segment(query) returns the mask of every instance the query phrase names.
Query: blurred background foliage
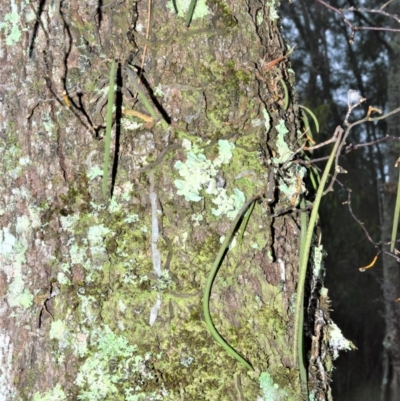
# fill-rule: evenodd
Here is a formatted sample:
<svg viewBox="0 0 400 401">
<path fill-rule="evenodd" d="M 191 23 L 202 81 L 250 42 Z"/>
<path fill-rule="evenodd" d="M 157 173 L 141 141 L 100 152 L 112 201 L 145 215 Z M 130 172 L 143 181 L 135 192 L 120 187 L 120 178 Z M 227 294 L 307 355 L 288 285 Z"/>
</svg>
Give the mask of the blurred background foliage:
<svg viewBox="0 0 400 401">
<path fill-rule="evenodd" d="M 324 198 L 320 212 L 320 222 L 322 230 L 322 242 L 327 253 L 325 264 L 327 272 L 325 285 L 332 301 L 332 317 L 347 338 L 357 346 L 358 350 L 341 354 L 335 365 L 332 386 L 334 399 L 344 401 L 365 400 L 379 400 L 383 366 L 384 308 L 382 290 L 382 266 L 380 258 L 373 268 L 361 273 L 358 268 L 368 265 L 376 254 L 376 249 L 368 240 L 359 224 L 353 219 L 346 204 L 348 193 L 346 189 L 351 189 L 351 205 L 354 213 L 365 226 L 374 241 L 379 242 L 381 235 L 380 199 L 385 179 L 385 146 L 390 146 L 390 141 L 377 145 L 364 147 L 341 158 L 341 165 L 348 173 L 339 175 L 339 179 L 345 188 L 335 185 L 335 191 Z M 353 112 L 350 121 L 354 121 L 365 115 L 370 105 L 387 112 L 388 74 L 388 62 L 392 32 L 362 31 L 356 33 L 353 44 L 349 44 L 350 30 L 339 16 L 319 3 L 301 0 L 281 2 L 282 33 L 290 46 L 297 45 L 291 57 L 291 65 L 296 75 L 299 103 L 312 109 L 319 120 L 321 131 L 314 139 L 321 142 L 331 137 L 337 125 L 342 125 L 348 109 L 348 89 L 355 90 L 368 100 Z M 377 123 L 362 124 L 353 129 L 348 141 L 354 144 L 370 142 L 386 135 L 386 121 Z M 354 25 L 389 26 L 390 20 L 378 14 L 349 12 L 345 15 Z M 362 7 L 379 8 L 379 3 L 360 0 L 357 4 L 352 1 L 328 0 L 329 4 L 337 8 Z M 330 147 L 313 153 L 313 157 L 325 156 L 330 151 Z"/>
</svg>

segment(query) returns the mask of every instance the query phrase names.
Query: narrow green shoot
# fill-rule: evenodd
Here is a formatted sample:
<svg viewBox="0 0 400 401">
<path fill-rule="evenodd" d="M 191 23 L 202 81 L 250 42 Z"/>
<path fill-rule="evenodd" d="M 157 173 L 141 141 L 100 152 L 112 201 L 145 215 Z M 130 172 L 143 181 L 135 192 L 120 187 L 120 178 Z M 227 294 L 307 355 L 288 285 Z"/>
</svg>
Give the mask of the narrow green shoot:
<svg viewBox="0 0 400 401">
<path fill-rule="evenodd" d="M 299 106 L 299 107 L 307 112 L 312 118 L 315 124 L 316 128 L 316 132 L 319 133 L 319 124 L 318 120 L 313 112 L 308 108 L 304 106 L 300 105 Z"/>
<path fill-rule="evenodd" d="M 286 84 L 283 79 L 280 79 L 279 82 L 280 82 L 282 87 L 284 91 L 284 110 L 287 110 L 289 105 L 289 96 L 288 89 L 286 85 Z"/>
<path fill-rule="evenodd" d="M 116 64 L 115 60 L 112 60 L 110 72 L 109 86 L 108 99 L 106 119 L 106 125 L 105 148 L 104 158 L 103 175 L 103 179 L 102 188 L 103 198 L 106 199 L 107 197 L 107 186 L 109 166 L 110 147 L 111 137 L 112 121 L 114 101 L 114 94 L 115 76 Z"/>
<path fill-rule="evenodd" d="M 242 246 L 244 233 L 247 227 L 248 222 L 253 211 L 255 204 L 255 202 L 253 202 L 249 208 L 244 218 L 244 220 L 242 224 L 240 233 L 239 242 L 240 246 Z"/>
<path fill-rule="evenodd" d="M 156 121 L 158 120 L 158 116 L 156 112 L 150 103 L 147 99 L 146 95 L 144 93 L 137 82 L 138 77 L 132 66 L 128 66 L 125 70 L 127 72 L 128 76 L 131 80 L 138 94 L 138 96 L 140 100 L 155 122 Z"/>
<path fill-rule="evenodd" d="M 186 26 L 189 27 L 192 19 L 193 15 L 197 0 L 191 0 L 188 11 L 186 17 Z"/>
<path fill-rule="evenodd" d="M 395 247 L 398 225 L 400 210 L 400 170 L 399 172 L 399 177 L 398 182 L 397 195 L 393 223 L 391 239 L 390 252 L 393 252 Z"/>
</svg>

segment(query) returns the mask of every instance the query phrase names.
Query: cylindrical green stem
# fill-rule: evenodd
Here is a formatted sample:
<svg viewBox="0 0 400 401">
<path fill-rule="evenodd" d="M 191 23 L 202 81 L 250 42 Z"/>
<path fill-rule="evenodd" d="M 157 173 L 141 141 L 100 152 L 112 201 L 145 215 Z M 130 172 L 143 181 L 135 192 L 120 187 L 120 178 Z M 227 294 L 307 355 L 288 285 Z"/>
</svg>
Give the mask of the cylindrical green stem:
<svg viewBox="0 0 400 401">
<path fill-rule="evenodd" d="M 332 150 L 324 170 L 316 195 L 311 213 L 310 218 L 305 237 L 303 237 L 306 226 L 306 216 L 301 215 L 301 227 L 302 233 L 299 268 L 299 277 L 297 287 L 297 292 L 294 329 L 293 355 L 294 363 L 298 362 L 301 376 L 303 391 L 307 391 L 307 381 L 306 372 L 303 359 L 303 322 L 304 316 L 303 314 L 304 290 L 307 268 L 310 252 L 314 228 L 317 221 L 319 207 L 324 191 L 325 185 L 327 181 L 331 167 L 335 158 L 341 139 L 342 130 L 340 126 L 335 131 L 336 141 Z"/>
<path fill-rule="evenodd" d="M 244 206 L 240 210 L 231 225 L 220 248 L 208 277 L 204 291 L 203 302 L 203 310 L 206 324 L 213 338 L 233 357 L 249 370 L 254 370 L 250 363 L 247 361 L 223 339 L 214 326 L 210 313 L 209 304 L 212 285 L 224 256 L 227 248 L 229 245 L 236 230 L 238 224 L 247 210 L 256 200 L 260 198 L 259 194 L 246 202 Z"/>
</svg>

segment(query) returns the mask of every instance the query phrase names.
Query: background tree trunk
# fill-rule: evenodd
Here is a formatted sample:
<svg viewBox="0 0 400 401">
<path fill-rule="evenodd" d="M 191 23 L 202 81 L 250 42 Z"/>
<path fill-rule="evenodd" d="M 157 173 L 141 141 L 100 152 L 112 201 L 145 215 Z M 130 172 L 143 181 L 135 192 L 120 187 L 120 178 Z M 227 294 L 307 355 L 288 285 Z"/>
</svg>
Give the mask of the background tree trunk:
<svg viewBox="0 0 400 401">
<path fill-rule="evenodd" d="M 395 259 L 383 253 L 384 274 L 383 287 L 385 311 L 385 322 L 386 326 L 384 343 L 384 373 L 382 389 L 382 401 L 393 401 L 399 399 L 400 393 L 400 304 L 395 300 L 399 298 L 400 290 L 399 262 Z M 382 239 L 383 243 L 389 243 L 391 239 L 399 170 L 395 165 L 399 156 L 400 147 L 398 143 L 393 143 L 386 147 L 386 158 L 387 172 L 386 181 L 383 185 L 383 212 Z M 398 107 L 400 103 L 400 75 L 399 71 L 400 53 L 400 37 L 397 35 L 392 37 L 391 43 L 391 51 L 389 57 L 389 78 L 390 86 L 388 92 L 388 109 L 392 110 Z M 398 113 L 388 119 L 387 124 L 387 135 L 399 136 L 400 117 Z M 394 3 L 391 7 L 391 12 L 395 14 L 400 11 L 398 4 Z"/>
<path fill-rule="evenodd" d="M 276 9 L 258 1 L 197 2 L 190 27 L 185 26 L 188 2 L 141 1 L 81 2 L 70 0 L 1 6 L 1 153 L 3 172 L 0 181 L 2 195 L 0 237 L 2 314 L 0 343 L 2 370 L 1 399 L 114 400 L 256 400 L 300 400 L 297 362 L 293 360 L 293 320 L 299 251 L 299 216 L 289 212 L 273 219 L 272 214 L 297 206 L 303 186 L 298 183 L 302 173 L 295 165 L 287 166 L 267 185 L 272 158 L 287 157 L 288 148 L 297 149 L 300 130 L 296 104 L 284 111 L 284 92 L 279 80 L 294 82 L 283 62 L 271 68 L 265 64 L 287 53 L 277 25 Z M 213 340 L 203 320 L 202 300 L 205 283 L 223 237 L 244 200 L 271 190 L 275 180 L 274 201 L 256 204 L 242 238 L 234 240 L 213 286 L 210 310 L 219 333 L 256 369 L 249 373 Z M 326 294 L 318 300 L 321 277 L 313 277 L 312 295 L 317 300 L 309 310 L 307 325 L 312 349 L 309 380 L 314 399 L 329 399 L 330 356 L 325 341 L 329 318 Z M 103 142 L 110 64 L 112 60 L 118 60 L 111 173 L 107 183 L 111 199 L 102 197 Z M 281 142 L 275 139 L 284 124 L 288 131 Z"/>
<path fill-rule="evenodd" d="M 368 265 L 376 256 L 377 248 L 369 240 L 362 229 L 367 230 L 373 242 L 379 243 L 381 239 L 380 196 L 378 188 L 386 175 L 386 162 L 384 158 L 384 148 L 395 144 L 388 142 L 366 147 L 340 157 L 340 165 L 349 173 L 340 175 L 339 180 L 344 187 L 335 184 L 335 191 L 324 198 L 320 210 L 322 238 L 327 255 L 325 262 L 327 273 L 325 282 L 332 300 L 332 317 L 347 338 L 353 341 L 358 350 L 344 354 L 336 361 L 332 379 L 332 398 L 344 401 L 365 400 L 375 401 L 380 398 L 382 378 L 382 364 L 384 329 L 384 298 L 382 293 L 383 271 L 382 258 L 379 257 L 373 268 L 361 273 L 359 267 Z M 343 119 L 348 110 L 347 96 L 349 88 L 359 93 L 368 100 L 355 109 L 349 121 L 354 121 L 366 114 L 370 106 L 386 111 L 398 106 L 395 101 L 390 108 L 387 103 L 388 91 L 387 61 L 389 57 L 390 42 L 397 33 L 391 32 L 358 30 L 353 43 L 349 44 L 350 30 L 340 17 L 318 2 L 299 0 L 292 3 L 282 2 L 283 30 L 286 38 L 298 44 L 291 58 L 292 67 L 296 73 L 296 85 L 299 95 L 299 102 L 312 110 L 318 118 L 321 131 L 313 136 L 320 142 L 330 138 L 334 129 Z M 353 128 L 347 142 L 354 144 L 363 144 L 373 142 L 387 134 L 386 120 L 378 122 L 362 124 Z M 376 13 L 347 11 L 346 16 L 357 26 L 387 27 L 390 19 Z M 330 0 L 329 5 L 343 9 L 354 7 L 378 7 L 374 4 L 361 0 L 357 2 Z M 351 207 L 355 216 L 363 223 L 363 227 L 353 218 L 349 210 L 347 189 L 351 189 Z M 314 151 L 313 160 L 328 154 L 329 148 Z"/>
</svg>

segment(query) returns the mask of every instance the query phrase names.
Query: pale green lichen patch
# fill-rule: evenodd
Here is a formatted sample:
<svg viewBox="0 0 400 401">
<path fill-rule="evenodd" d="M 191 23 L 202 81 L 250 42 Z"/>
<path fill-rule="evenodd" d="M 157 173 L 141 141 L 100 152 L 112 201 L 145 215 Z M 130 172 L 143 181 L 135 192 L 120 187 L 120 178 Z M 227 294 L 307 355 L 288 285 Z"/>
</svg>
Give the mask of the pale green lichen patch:
<svg viewBox="0 0 400 401">
<path fill-rule="evenodd" d="M 307 172 L 306 168 L 297 164 L 292 164 L 288 166 L 285 177 L 278 180 L 279 185 L 279 189 L 286 197 L 290 202 L 293 207 L 298 205 L 300 201 L 301 197 L 300 195 L 305 191 L 304 178 Z"/>
<path fill-rule="evenodd" d="M 11 12 L 6 14 L 4 18 L 3 22 L 0 22 L 0 30 L 3 31 L 6 38 L 5 42 L 7 46 L 12 46 L 20 40 L 22 33 L 19 28 L 21 24 L 20 18 L 20 14 L 18 10 L 18 7 L 14 0 L 11 0 Z"/>
<path fill-rule="evenodd" d="M 91 250 L 92 256 L 99 256 L 97 255 L 103 256 L 106 252 L 104 245 L 104 238 L 111 233 L 111 230 L 104 226 L 104 224 L 97 224 L 89 227 L 87 234 L 87 244 L 85 240 L 84 243 L 89 245 Z M 115 208 L 115 203 L 114 206 Z"/>
<path fill-rule="evenodd" d="M 0 234 L 0 253 L 3 257 L 8 258 L 13 254 L 13 252 L 16 242 L 16 238 L 10 231 L 8 227 L 3 227 L 2 233 L 1 231 Z"/>
<path fill-rule="evenodd" d="M 289 401 L 294 399 L 289 398 L 287 393 L 284 389 L 280 388 L 278 384 L 274 382 L 270 374 L 266 372 L 262 372 L 259 379 L 260 383 L 260 387 L 263 393 L 263 397 L 258 399 L 258 401 Z"/>
<path fill-rule="evenodd" d="M 137 353 L 137 346 L 130 344 L 126 337 L 114 333 L 108 325 L 97 327 L 86 333 L 79 333 L 75 335 L 67 329 L 65 323 L 58 320 L 52 323 L 50 334 L 50 338 L 59 340 L 61 349 L 65 350 L 67 346 L 74 347 L 74 353 L 86 359 L 80 367 L 76 377 L 75 383 L 79 389 L 77 399 L 85 401 L 118 400 L 130 401 L 161 400 L 169 393 L 162 386 L 157 390 L 149 392 L 143 391 L 147 385 L 146 381 L 154 379 L 151 371 L 147 368 L 148 362 L 152 356 L 150 352 L 142 356 Z M 38 401 L 53 400 L 63 400 L 65 396 L 63 389 L 59 386 L 43 395 L 36 393 L 34 399 Z M 85 347 L 76 348 L 74 342 L 83 342 Z"/>
<path fill-rule="evenodd" d="M 323 280 L 325 273 L 324 265 L 323 260 L 325 253 L 322 243 L 321 245 L 315 246 L 312 249 L 312 257 L 313 275 L 316 279 Z"/>
<path fill-rule="evenodd" d="M 265 133 L 268 134 L 270 130 L 271 126 L 271 119 L 266 108 L 263 108 L 262 111 L 264 117 Z M 257 126 L 257 121 L 253 121 L 253 126 Z"/>
<path fill-rule="evenodd" d="M 213 215 L 218 216 L 222 216 L 226 215 L 231 221 L 235 218 L 238 211 L 242 207 L 245 202 L 245 196 L 243 192 L 236 188 L 234 188 L 232 195 L 228 196 L 226 190 L 223 188 L 219 190 L 215 198 L 212 199 L 212 202 L 217 205 L 217 208 L 212 208 Z"/>
<path fill-rule="evenodd" d="M 2 165 L 7 174 L 4 178 L 7 180 L 14 180 L 18 177 L 22 175 L 30 161 L 28 157 L 21 157 L 21 151 L 18 146 L 14 144 L 6 142 L 2 142 L 0 145 L 0 150 L 2 157 Z"/>
<path fill-rule="evenodd" d="M 50 115 L 50 111 L 46 110 L 42 112 L 42 124 L 49 136 L 51 136 L 54 130 L 54 123 Z"/>
<path fill-rule="evenodd" d="M 150 308 L 153 293 L 167 289 L 172 282 L 168 272 L 164 272 L 150 297 L 146 292 L 145 287 L 137 288 L 143 283 L 147 284 L 148 280 L 144 273 L 152 270 L 150 265 L 144 262 L 148 260 L 147 250 L 138 248 L 139 242 L 135 237 L 146 238 L 150 248 L 150 239 L 148 234 L 143 234 L 143 223 L 139 223 L 139 214 L 126 211 L 126 195 L 125 190 L 129 190 L 129 186 L 118 192 L 119 196 L 107 207 L 95 207 L 92 213 L 75 213 L 60 217 L 62 232 L 70 246 L 68 253 L 62 256 L 61 272 L 67 279 L 62 287 L 64 294 L 70 293 L 75 308 L 70 309 L 71 299 L 66 305 L 60 304 L 62 296 L 56 298 L 56 310 L 63 310 L 63 317 L 53 321 L 48 335 L 57 347 L 54 353 L 57 363 L 63 363 L 72 354 L 79 358 L 85 358 L 77 373 L 75 383 L 78 389 L 77 399 L 86 401 L 111 400 L 121 401 L 162 400 L 168 393 L 162 385 L 156 384 L 153 370 L 148 368 L 150 358 L 154 359 L 150 351 L 137 352 L 138 346 L 130 344 L 129 339 L 117 333 L 123 331 L 132 336 L 135 332 L 129 324 L 124 324 L 125 318 L 137 327 L 142 324 L 135 316 L 141 316 L 144 308 Z M 85 279 L 80 287 L 73 283 L 72 271 L 77 266 L 84 267 Z M 35 394 L 38 400 L 46 400 L 57 396 L 53 389 L 43 395 Z M 115 284 L 119 287 L 118 291 L 109 291 Z M 132 300 L 134 293 L 142 295 Z M 149 339 L 149 333 L 142 338 Z M 118 229 L 119 233 L 118 239 L 115 233 Z M 103 308 L 99 309 L 99 304 L 104 304 Z M 106 312 L 110 307 L 110 315 Z M 110 283 L 110 274 L 113 279 Z"/>
<path fill-rule="evenodd" d="M 268 0 L 266 3 L 268 8 L 269 14 L 269 18 L 272 22 L 280 18 L 279 17 L 277 10 L 277 6 L 278 7 L 280 3 L 279 0 Z"/>
<path fill-rule="evenodd" d="M 175 162 L 174 167 L 178 172 L 182 179 L 178 179 L 174 181 L 178 195 L 184 196 L 187 201 L 197 202 L 203 199 L 202 192 L 211 196 L 212 202 L 219 207 L 211 209 L 214 216 L 222 216 L 226 215 L 232 221 L 245 201 L 245 197 L 242 191 L 236 188 L 233 189 L 233 194 L 228 195 L 226 189 L 219 185 L 218 178 L 219 169 L 224 165 L 229 164 L 233 156 L 232 152 L 235 147 L 234 144 L 226 140 L 218 140 L 218 156 L 213 160 L 208 159 L 200 148 L 193 144 L 187 139 L 183 139 L 183 146 L 187 151 L 187 157 L 185 163 L 179 160 Z"/>
<path fill-rule="evenodd" d="M 75 382 L 81 389 L 78 398 L 84 401 L 99 401 L 108 399 L 132 401 L 147 400 L 151 399 L 156 400 L 162 399 L 167 393 L 166 389 L 161 388 L 148 394 L 142 391 L 146 384 L 147 379 L 153 379 L 151 372 L 149 372 L 146 366 L 152 354 L 148 353 L 143 357 L 137 354 L 137 347 L 129 344 L 128 340 L 123 336 L 117 335 L 106 325 L 103 327 L 92 330 L 90 337 L 91 352 L 79 371 L 77 376 Z"/>
<path fill-rule="evenodd" d="M 100 167 L 96 166 L 92 166 L 88 172 L 88 174 L 87 175 L 89 180 L 93 180 L 98 177 L 102 177 L 103 175 L 103 171 Z"/>
<path fill-rule="evenodd" d="M 76 264 L 85 268 L 85 282 L 81 287 L 69 286 L 75 292 L 73 304 L 80 305 L 72 311 L 57 304 L 57 309 L 65 310 L 65 318 L 54 321 L 51 326 L 50 335 L 57 345 L 56 360 L 61 364 L 71 352 L 77 357 L 85 359 L 77 374 L 75 383 L 78 388 L 77 399 L 90 401 L 101 400 L 160 400 L 166 397 L 168 393 L 155 377 L 153 368 L 147 368 L 162 355 L 151 355 L 151 349 L 157 349 L 157 344 L 151 345 L 151 331 L 142 317 L 147 316 L 157 291 L 165 291 L 171 285 L 171 278 L 167 272 L 163 273 L 155 287 L 150 288 L 145 272 L 152 272 L 146 249 L 138 247 L 143 237 L 150 247 L 150 236 L 143 232 L 139 214 L 124 211 L 127 207 L 120 202 L 124 195 L 123 190 L 112 208 L 98 208 L 91 214 L 77 213 L 61 218 L 63 230 L 71 243 L 70 252 L 63 257 L 70 270 L 64 273 L 67 277 L 71 277 L 71 272 Z M 88 269 L 95 267 L 100 252 L 102 257 L 105 251 L 111 263 L 101 264 L 101 269 L 95 274 Z M 129 337 L 140 343 L 145 342 L 146 346 L 132 345 Z M 91 285 L 87 285 L 87 277 L 91 279 Z M 137 336 L 138 331 L 142 332 L 143 336 Z M 122 330 L 128 337 L 121 335 Z"/>
<path fill-rule="evenodd" d="M 41 207 L 30 204 L 31 198 L 31 193 L 25 186 L 21 185 L 14 189 L 15 179 L 22 175 L 25 170 L 30 163 L 29 157 L 22 157 L 19 147 L 14 144 L 14 137 L 15 133 L 9 133 L 5 142 L 0 145 L 0 153 L 2 153 L 3 168 L 8 172 L 3 175 L 3 181 L 6 185 L 9 181 L 11 190 L 2 189 L 4 197 L 4 209 L 0 211 L 0 215 L 7 213 L 12 216 L 14 216 L 12 221 L 5 226 L 0 227 L 0 270 L 6 275 L 8 286 L 6 296 L 7 302 L 12 308 L 20 308 L 24 309 L 28 308 L 32 305 L 34 296 L 26 285 L 29 279 L 30 271 L 26 265 L 26 254 L 29 248 L 32 233 L 40 224 L 40 220 L 38 216 Z M 16 205 L 22 202 L 26 202 L 28 206 L 27 214 L 20 215 L 15 211 Z M 10 121 L 7 126 L 11 131 L 12 125 Z M 12 313 L 19 313 L 18 309 Z"/>
<path fill-rule="evenodd" d="M 64 338 L 65 336 L 66 330 L 67 332 L 66 326 L 64 322 L 60 320 L 57 320 L 52 322 L 51 327 L 49 334 L 50 338 L 60 340 Z"/>
<path fill-rule="evenodd" d="M 345 338 L 339 328 L 335 323 L 331 322 L 328 327 L 329 343 L 329 347 L 332 353 L 333 359 L 337 359 L 339 355 L 339 351 L 348 351 L 356 349 L 353 343 Z"/>
<path fill-rule="evenodd" d="M 216 174 L 216 171 L 211 171 L 212 166 L 210 161 L 202 154 L 196 155 L 192 152 L 187 153 L 187 159 L 185 163 L 178 161 L 175 164 L 174 168 L 178 170 L 180 175 L 183 179 L 175 180 L 175 186 L 176 186 L 178 195 L 183 195 L 187 201 L 197 202 L 204 198 L 199 194 L 211 176 Z"/>
<path fill-rule="evenodd" d="M 272 159 L 273 165 L 279 165 L 284 163 L 288 161 L 293 153 L 286 142 L 285 139 L 286 134 L 289 132 L 285 125 L 285 122 L 282 118 L 275 127 L 278 133 L 276 141 L 277 152 L 277 156 Z"/>
<path fill-rule="evenodd" d="M 13 353 L 14 349 L 13 342 L 9 335 L 4 330 L 0 330 L 0 364 L 1 368 L 0 381 L 0 400 L 5 401 L 9 399 L 14 399 L 15 391 L 14 387 L 13 374 L 14 367 L 13 362 Z M 1 311 L 1 315 L 3 315 L 4 311 Z"/>
<path fill-rule="evenodd" d="M 72 265 L 79 264 L 83 266 L 88 273 L 86 277 L 86 281 L 93 281 L 93 276 L 96 270 L 102 270 L 104 264 L 108 264 L 107 254 L 105 246 L 105 238 L 114 234 L 103 224 L 95 224 L 96 217 L 82 216 L 78 213 L 67 216 L 61 216 L 60 219 L 63 230 L 70 233 L 74 233 L 79 232 L 79 238 L 72 236 L 70 240 L 69 256 Z M 70 271 L 70 265 L 65 261 L 61 268 L 65 274 Z M 87 222 L 84 227 L 78 227 L 85 219 Z M 92 224 L 87 224 L 90 220 Z"/>
<path fill-rule="evenodd" d="M 143 127 L 143 123 L 142 123 L 135 121 L 132 117 L 130 118 L 125 118 L 121 119 L 121 124 L 124 129 L 128 131 L 135 131 Z"/>
<path fill-rule="evenodd" d="M 33 401 L 67 401 L 67 397 L 65 393 L 60 384 L 57 384 L 54 388 L 41 395 L 38 391 L 34 394 Z"/>
<path fill-rule="evenodd" d="M 274 127 L 278 134 L 276 140 L 276 156 L 271 159 L 273 165 L 277 167 L 282 165 L 286 165 L 285 175 L 284 178 L 279 178 L 278 182 L 279 184 L 279 189 L 286 197 L 293 207 L 298 205 L 300 199 L 300 195 L 306 190 L 303 181 L 308 170 L 304 167 L 290 162 L 294 152 L 290 148 L 285 139 L 288 132 L 289 132 L 285 125 L 285 121 L 281 119 L 278 124 Z"/>
<path fill-rule="evenodd" d="M 25 287 L 25 283 L 27 276 L 23 269 L 26 259 L 25 254 L 28 248 L 28 237 L 30 230 L 30 222 L 28 216 L 21 216 L 17 218 L 16 227 L 16 236 L 13 235 L 9 227 L 3 227 L 2 233 L 0 230 L 0 259 L 2 259 L 2 269 L 6 274 L 10 283 L 6 295 L 8 303 L 11 307 L 20 307 L 25 309 L 31 306 L 33 301 L 33 294 Z"/>
</svg>

